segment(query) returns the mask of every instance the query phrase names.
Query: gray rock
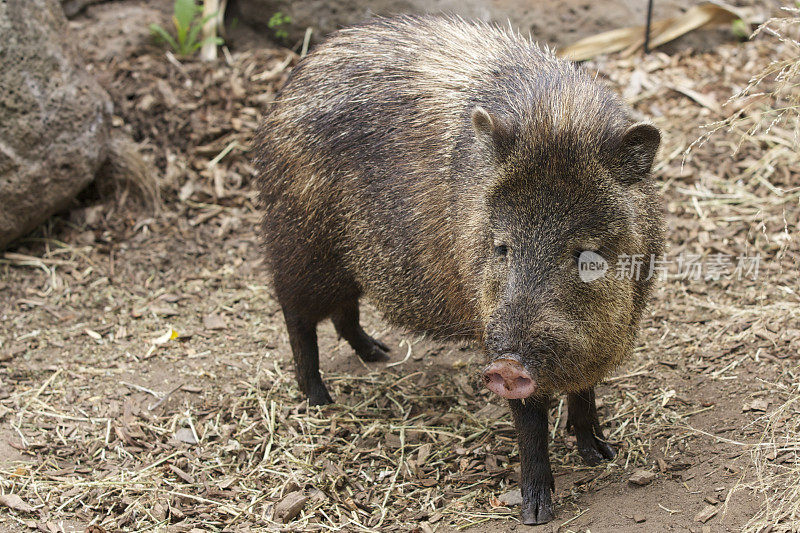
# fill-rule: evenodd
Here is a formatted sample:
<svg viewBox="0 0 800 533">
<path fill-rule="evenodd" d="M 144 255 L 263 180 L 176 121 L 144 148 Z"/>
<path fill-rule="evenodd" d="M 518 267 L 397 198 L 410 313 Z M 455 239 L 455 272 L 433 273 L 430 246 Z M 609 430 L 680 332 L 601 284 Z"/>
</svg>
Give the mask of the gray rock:
<svg viewBox="0 0 800 533">
<path fill-rule="evenodd" d="M 109 118 L 112 108 L 109 96 L 85 70 L 72 42 L 60 3 L 56 0 L 7 0 L 0 3 L 0 140 L 0 249 L 32 229 L 52 214 L 64 208 L 76 194 L 88 184 L 106 158 L 109 133 Z"/>
<path fill-rule="evenodd" d="M 71 18 L 77 15 L 83 11 L 87 6 L 101 2 L 105 0 L 61 0 L 63 9 L 67 17 Z"/>
<path fill-rule="evenodd" d="M 148 46 L 152 45 L 154 41 L 149 28 L 151 24 L 157 24 L 171 31 L 173 25 L 171 21 L 172 3 L 168 3 L 169 13 L 165 12 L 163 5 L 149 5 L 145 3 L 109 2 L 88 7 L 85 15 L 70 22 L 70 27 L 80 34 L 81 38 L 78 44 L 82 56 L 93 62 L 109 62 L 115 59 L 139 54 Z M 130 21 L 137 21 L 133 25 Z"/>
<path fill-rule="evenodd" d="M 179 428 L 175 433 L 175 440 L 192 445 L 194 445 L 198 443 L 197 439 L 195 438 L 194 433 L 190 428 Z"/>
<path fill-rule="evenodd" d="M 497 499 L 507 507 L 521 506 L 523 500 L 520 489 L 514 489 L 503 494 Z"/>
<path fill-rule="evenodd" d="M 656 477 L 656 475 L 654 472 L 645 470 L 637 470 L 631 475 L 629 479 L 629 483 L 636 485 L 642 486 L 650 484 Z"/>
</svg>

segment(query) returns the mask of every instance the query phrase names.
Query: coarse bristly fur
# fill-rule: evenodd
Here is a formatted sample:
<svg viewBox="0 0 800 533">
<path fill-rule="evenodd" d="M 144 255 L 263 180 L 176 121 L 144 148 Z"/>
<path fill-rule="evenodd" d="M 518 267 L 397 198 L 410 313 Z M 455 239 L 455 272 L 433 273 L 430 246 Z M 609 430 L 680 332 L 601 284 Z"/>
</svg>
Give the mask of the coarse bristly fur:
<svg viewBox="0 0 800 533">
<path fill-rule="evenodd" d="M 267 259 L 290 332 L 293 351 L 316 354 L 316 323 L 331 316 L 338 330 L 365 360 L 379 359 L 385 346 L 365 335 L 358 325 L 358 300 L 363 294 L 393 323 L 437 337 L 477 340 L 491 358 L 507 352 L 518 353 L 543 394 L 581 391 L 593 386 L 631 351 L 651 285 L 650 257 L 662 253 L 661 203 L 649 174 L 660 136 L 653 126 L 635 123 L 623 101 L 583 70 L 508 30 L 450 17 L 384 17 L 336 33 L 300 62 L 270 108 L 256 138 L 258 181 Z M 599 280 L 584 283 L 578 276 L 576 256 L 588 249 L 606 258 L 611 270 Z M 638 280 L 615 275 L 618 257 L 639 255 L 645 260 Z M 321 384 L 297 376 L 306 394 L 319 399 Z"/>
</svg>

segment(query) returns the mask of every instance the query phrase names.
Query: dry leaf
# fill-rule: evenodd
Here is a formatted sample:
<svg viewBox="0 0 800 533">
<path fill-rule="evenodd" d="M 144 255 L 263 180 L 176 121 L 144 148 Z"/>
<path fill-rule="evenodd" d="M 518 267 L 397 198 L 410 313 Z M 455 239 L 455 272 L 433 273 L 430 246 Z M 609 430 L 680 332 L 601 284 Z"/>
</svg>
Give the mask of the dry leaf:
<svg viewBox="0 0 800 533">
<path fill-rule="evenodd" d="M 96 341 L 101 342 L 102 340 L 102 335 L 97 332 L 93 330 L 86 328 L 85 333 L 90 337 Z"/>
<path fill-rule="evenodd" d="M 155 345 L 161 345 L 166 343 L 179 337 L 179 333 L 170 326 L 166 332 L 160 336 L 150 342 Z"/>
<path fill-rule="evenodd" d="M 752 401 L 743 405 L 742 412 L 747 412 L 751 411 L 756 412 L 766 412 L 769 406 L 769 401 L 763 398 L 759 398 Z"/>
<path fill-rule="evenodd" d="M 710 95 L 700 93 L 682 85 L 673 84 L 675 85 L 669 85 L 669 88 L 690 98 L 701 105 L 718 114 L 722 114 L 722 110 L 720 104 Z"/>
<path fill-rule="evenodd" d="M 178 467 L 170 464 L 168 468 L 174 473 L 182 480 L 187 483 L 192 484 L 196 483 L 194 477 Z M 192 438 L 193 441 L 193 435 Z"/>
<path fill-rule="evenodd" d="M 650 48 L 655 48 L 673 40 L 683 35 L 708 24 L 727 24 L 744 17 L 733 8 L 712 3 L 707 3 L 691 8 L 682 15 L 651 23 Z M 590 59 L 595 56 L 625 50 L 632 52 L 644 46 L 644 38 L 645 26 L 636 26 L 609 31 L 583 39 L 559 51 L 559 55 L 574 61 L 582 61 Z"/>
<path fill-rule="evenodd" d="M 693 519 L 698 522 L 705 523 L 716 515 L 718 511 L 718 508 L 712 505 L 707 505 L 704 509 L 697 513 L 697 514 Z"/>
<path fill-rule="evenodd" d="M 29 513 L 34 512 L 34 507 L 33 507 L 22 500 L 18 495 L 14 494 L 5 494 L 0 496 L 0 506 L 5 506 L 9 508 L 17 511 Z"/>
<path fill-rule="evenodd" d="M 299 490 L 288 494 L 279 502 L 274 506 L 274 520 L 278 520 L 284 523 L 288 523 L 298 516 L 310 498 Z"/>
</svg>

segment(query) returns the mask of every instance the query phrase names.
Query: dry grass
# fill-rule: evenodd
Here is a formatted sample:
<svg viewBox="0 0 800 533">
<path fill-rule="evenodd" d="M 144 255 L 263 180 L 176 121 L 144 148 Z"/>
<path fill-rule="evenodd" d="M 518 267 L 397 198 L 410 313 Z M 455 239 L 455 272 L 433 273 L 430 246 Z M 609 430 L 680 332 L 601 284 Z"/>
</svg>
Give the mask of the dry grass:
<svg viewBox="0 0 800 533">
<path fill-rule="evenodd" d="M 40 459 L 34 467 L 27 462 L 1 473 L 3 491 L 26 496 L 45 520 L 91 516 L 94 523 L 138 532 L 179 521 L 188 529 L 197 520 L 215 527 L 282 526 L 272 520 L 272 506 L 285 494 L 302 488 L 312 498 L 291 529 L 376 529 L 405 522 L 436 522 L 446 517 L 461 528 L 490 519 L 508 519 L 512 513 L 497 502 L 495 495 L 515 484 L 511 458 L 515 453 L 513 429 L 506 408 L 487 402 L 486 393 L 476 390 L 459 363 L 460 377 L 388 371 L 364 376 L 331 375 L 327 379 L 340 404 L 322 409 L 308 409 L 296 390 L 292 374 L 276 363 L 253 370 L 251 380 L 236 383 L 231 392 L 205 395 L 201 403 L 192 396 L 202 391 L 181 385 L 162 393 L 121 380 L 129 398 L 105 411 L 90 398 L 74 392 L 91 384 L 97 367 L 87 366 L 50 372 L 33 386 L 3 402 L 20 449 Z M 651 438 L 659 432 L 642 432 L 642 426 L 672 424 L 678 417 L 665 407 L 671 395 L 658 394 L 648 399 L 629 394 L 614 399 L 611 439 L 623 445 L 620 463 L 599 470 L 599 479 L 619 472 L 621 466 L 645 464 L 643 434 Z M 555 458 L 565 468 L 582 470 L 571 446 L 556 445 Z M 563 401 L 554 410 L 554 435 L 563 433 Z M 642 374 L 635 371 L 614 380 L 622 384 Z M 185 398 L 179 404 L 170 396 L 183 393 Z M 200 497 L 197 485 L 206 486 Z"/>
<path fill-rule="evenodd" d="M 125 208 L 129 209 L 138 204 L 156 215 L 162 206 L 161 191 L 156 174 L 156 170 L 150 162 L 146 160 L 140 147 L 125 135 L 120 133 L 116 133 L 110 138 L 108 159 L 100 170 L 93 185 L 101 198 L 111 199 L 116 203 L 118 208 Z"/>
<path fill-rule="evenodd" d="M 273 515 L 274 505 L 290 492 L 303 491 L 310 500 L 291 524 L 290 531 L 355 530 L 370 531 L 395 528 L 411 523 L 434 527 L 440 520 L 462 529 L 482 522 L 515 519 L 515 513 L 500 502 L 497 496 L 516 487 L 514 430 L 506 406 L 494 404 L 464 376 L 463 367 L 459 377 L 441 374 L 381 372 L 363 376 L 333 375 L 326 378 L 340 403 L 321 409 L 308 409 L 296 391 L 293 374 L 277 363 L 254 370 L 252 380 L 239 382 L 226 394 L 204 394 L 202 402 L 195 399 L 200 390 L 184 384 L 162 393 L 121 380 L 127 397 L 116 416 L 94 406 L 92 400 L 73 393 L 76 384 L 91 382 L 91 368 L 52 371 L 41 383 L 5 401 L 20 450 L 42 459 L 0 472 L 2 491 L 22 495 L 43 521 L 86 520 L 109 529 L 144 531 L 171 525 L 170 531 L 187 531 L 196 526 L 246 531 L 253 528 L 282 529 L 284 524 Z M 675 399 L 675 390 L 662 389 L 652 394 L 640 394 L 633 383 L 646 372 L 636 368 L 611 380 L 621 389 L 607 398 L 609 438 L 622 452 L 613 463 L 593 469 L 584 467 L 564 429 L 565 407 L 563 400 L 553 407 L 553 460 L 560 471 L 586 472 L 574 487 L 561 494 L 566 509 L 578 494 L 617 479 L 628 469 L 647 466 L 652 439 L 664 438 L 676 444 L 691 434 L 672 430 L 695 409 Z M 181 394 L 183 402 L 169 398 Z"/>
<path fill-rule="evenodd" d="M 742 174 L 743 179 L 755 179 L 768 186 L 775 195 L 782 198 L 787 191 L 769 185 L 771 175 L 793 166 L 797 160 L 796 154 L 800 138 L 800 58 L 800 8 L 785 7 L 786 17 L 772 18 L 758 27 L 750 38 L 767 37 L 777 41 L 763 60 L 769 59 L 769 64 L 759 68 L 743 88 L 731 96 L 721 109 L 730 115 L 705 127 L 708 131 L 687 148 L 687 156 L 695 146 L 701 146 L 721 130 L 739 134 L 738 143 L 732 147 L 734 156 L 745 143 L 759 147 L 760 156 Z"/>
<path fill-rule="evenodd" d="M 800 9 L 787 7 L 787 16 L 768 20 L 753 33 L 754 38 L 764 33 L 779 43 L 769 64 L 755 74 L 744 88 L 731 97 L 726 106 L 737 110 L 727 119 L 712 124 L 700 144 L 722 129 L 740 135 L 734 154 L 745 144 L 758 146 L 760 157 L 753 162 L 742 177 L 767 186 L 772 194 L 762 196 L 761 202 L 751 202 L 752 208 L 762 212 L 766 202 L 775 206 L 790 203 L 797 204 L 800 197 L 800 187 L 784 188 L 771 185 L 770 181 L 778 172 L 786 172 L 797 165 L 800 140 Z M 800 383 L 796 368 L 784 374 L 784 382 L 770 383 L 771 394 L 779 406 L 764 417 L 764 432 L 759 444 L 750 446 L 756 479 L 742 482 L 736 489 L 749 488 L 764 496 L 762 508 L 746 525 L 745 532 L 750 533 L 770 531 L 796 531 L 800 518 Z M 785 237 L 777 256 L 785 253 L 792 238 L 786 221 Z M 794 308 L 789 308 L 784 313 L 794 314 Z"/>
<path fill-rule="evenodd" d="M 793 371 L 788 377 L 791 384 L 776 383 L 770 384 L 774 397 L 781 404 L 766 416 L 766 427 L 760 443 L 752 448 L 751 455 L 755 468 L 755 481 L 743 482 L 740 488 L 747 487 L 764 496 L 764 503 L 761 509 L 747 524 L 744 531 L 750 533 L 769 531 L 782 532 L 796 531 L 800 518 L 800 375 Z"/>
<path fill-rule="evenodd" d="M 800 61 L 797 56 L 800 52 L 800 8 L 785 7 L 788 17 L 773 18 L 758 27 L 751 37 L 756 39 L 761 33 L 776 38 L 780 45 L 770 63 L 751 78 L 746 87 L 731 97 L 728 104 L 735 104 L 740 110 L 727 120 L 728 125 L 741 129 L 749 124 L 743 138 L 784 145 L 792 139 L 796 145 L 798 140 L 797 119 L 800 114 Z M 795 134 L 788 139 L 780 136 L 776 138 L 770 136 L 771 130 L 779 125 L 790 129 Z"/>
</svg>

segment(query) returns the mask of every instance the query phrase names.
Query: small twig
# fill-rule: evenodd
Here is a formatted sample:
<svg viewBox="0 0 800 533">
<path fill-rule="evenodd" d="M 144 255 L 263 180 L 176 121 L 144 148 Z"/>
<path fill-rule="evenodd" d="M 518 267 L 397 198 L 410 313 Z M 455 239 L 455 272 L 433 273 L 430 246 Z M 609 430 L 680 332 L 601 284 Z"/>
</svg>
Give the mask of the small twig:
<svg viewBox="0 0 800 533">
<path fill-rule="evenodd" d="M 568 524 L 574 521 L 580 517 L 584 514 L 590 509 L 586 508 L 578 514 L 569 519 L 561 524 L 559 528 L 563 528 L 564 527 Z"/>
<path fill-rule="evenodd" d="M 139 391 L 144 392 L 153 396 L 160 399 L 161 395 L 155 391 L 139 385 L 134 384 L 124 381 L 120 381 L 121 384 L 125 386 Z"/>
<path fill-rule="evenodd" d="M 227 145 L 223 150 L 208 163 L 208 168 L 212 168 L 216 166 L 221 160 L 235 148 L 239 146 L 237 141 L 235 140 Z"/>
<path fill-rule="evenodd" d="M 190 79 L 191 77 L 189 73 L 184 66 L 175 56 L 171 51 L 166 51 L 165 54 L 169 62 L 174 66 L 183 74 L 185 78 Z"/>
<path fill-rule="evenodd" d="M 404 342 L 408 347 L 406 356 L 402 360 L 387 364 L 386 367 L 393 367 L 405 363 L 410 357 L 412 353 L 412 346 L 410 342 L 403 338 L 400 343 L 401 346 Z"/>
<path fill-rule="evenodd" d="M 678 510 L 672 510 L 665 507 L 662 504 L 658 503 L 658 506 L 662 509 L 666 511 L 671 515 L 675 514 L 679 514 L 683 512 L 684 511 Z"/>
<path fill-rule="evenodd" d="M 149 470 L 150 470 L 160 465 L 176 456 L 185 453 L 182 449 L 169 455 L 154 462 L 140 470 L 135 474 L 138 476 Z"/>
<path fill-rule="evenodd" d="M 166 393 L 160 398 L 158 402 L 151 406 L 148 406 L 148 410 L 151 411 L 155 410 L 157 408 L 164 402 L 175 392 L 179 390 L 185 384 L 181 383 Z"/>
<path fill-rule="evenodd" d="M 305 31 L 303 43 L 300 56 L 302 58 L 306 56 L 308 51 L 309 46 L 312 33 L 312 27 L 307 27 L 306 31 Z"/>
</svg>

